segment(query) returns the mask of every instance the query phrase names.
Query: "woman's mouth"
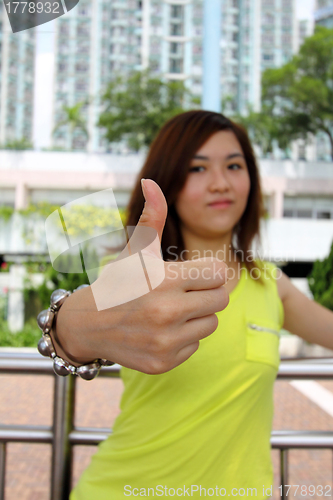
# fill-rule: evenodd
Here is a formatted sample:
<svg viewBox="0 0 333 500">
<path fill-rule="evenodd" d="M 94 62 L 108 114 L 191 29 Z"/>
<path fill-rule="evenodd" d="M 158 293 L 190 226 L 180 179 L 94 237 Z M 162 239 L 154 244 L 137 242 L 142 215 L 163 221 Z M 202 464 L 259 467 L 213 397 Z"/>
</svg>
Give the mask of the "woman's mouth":
<svg viewBox="0 0 333 500">
<path fill-rule="evenodd" d="M 219 202 L 211 203 L 208 205 L 210 207 L 218 209 L 219 208 L 225 208 L 229 207 L 232 203 L 231 201 L 217 201 Z"/>
</svg>

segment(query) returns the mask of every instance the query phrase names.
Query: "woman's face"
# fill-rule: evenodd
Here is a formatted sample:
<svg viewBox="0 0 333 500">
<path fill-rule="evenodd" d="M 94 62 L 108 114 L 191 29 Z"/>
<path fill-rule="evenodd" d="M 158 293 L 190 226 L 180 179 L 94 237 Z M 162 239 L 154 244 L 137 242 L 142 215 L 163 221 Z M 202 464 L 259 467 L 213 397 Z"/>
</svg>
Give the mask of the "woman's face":
<svg viewBox="0 0 333 500">
<path fill-rule="evenodd" d="M 225 130 L 214 133 L 196 153 L 190 164 L 188 175 L 184 186 L 178 194 L 175 205 L 176 210 L 185 229 L 201 237 L 212 237 L 224 234 L 231 233 L 234 227 L 240 219 L 246 207 L 250 189 L 250 179 L 245 158 L 241 146 L 233 132 Z"/>
</svg>

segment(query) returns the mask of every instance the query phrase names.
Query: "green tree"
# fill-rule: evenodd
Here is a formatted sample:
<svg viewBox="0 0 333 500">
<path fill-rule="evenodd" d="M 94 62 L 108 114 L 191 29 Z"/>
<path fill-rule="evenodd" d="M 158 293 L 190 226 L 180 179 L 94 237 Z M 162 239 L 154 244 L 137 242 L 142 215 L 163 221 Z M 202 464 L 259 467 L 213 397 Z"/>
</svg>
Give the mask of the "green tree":
<svg viewBox="0 0 333 500">
<path fill-rule="evenodd" d="M 279 137 L 278 125 L 272 116 L 264 110 L 256 113 L 250 105 L 248 108 L 248 114 L 245 116 L 238 114 L 236 114 L 232 117 L 234 121 L 244 126 L 246 129 L 252 142 L 260 147 L 264 156 L 273 152 L 274 141 Z M 287 145 L 282 149 L 287 149 Z"/>
<path fill-rule="evenodd" d="M 73 150 L 73 134 L 74 130 L 81 130 L 85 135 L 87 140 L 89 139 L 89 135 L 88 131 L 86 127 L 86 121 L 82 114 L 82 108 L 88 101 L 81 101 L 72 106 L 63 106 L 62 109 L 64 113 L 64 118 L 57 123 L 52 132 L 53 136 L 59 128 L 66 126 L 70 128 L 69 129 L 72 141 L 71 147 Z"/>
<path fill-rule="evenodd" d="M 273 136 L 278 140 L 279 146 L 283 149 L 293 140 L 301 138 L 307 139 L 309 133 L 314 134 L 322 132 L 329 138 L 331 149 L 331 155 L 333 161 L 333 30 L 318 25 L 313 36 L 306 38 L 298 53 L 286 64 L 280 68 L 274 69 L 268 69 L 263 73 L 262 82 L 262 102 L 264 114 L 268 113 L 275 121 Z"/>
<path fill-rule="evenodd" d="M 315 301 L 328 308 L 333 311 L 333 243 L 332 243 L 329 255 L 322 261 L 316 260 L 314 264 L 311 272 L 307 277 L 310 289 L 313 295 Z"/>
<path fill-rule="evenodd" d="M 151 143 L 159 130 L 168 119 L 184 111 L 186 96 L 192 104 L 198 104 L 183 83 L 178 81 L 165 82 L 151 74 L 150 68 L 144 71 L 132 72 L 127 79 L 119 75 L 110 82 L 102 98 L 105 108 L 99 119 L 98 126 L 106 129 L 105 138 L 110 142 L 118 142 L 124 139 L 130 148 L 136 151 L 143 147 L 148 147 Z"/>
</svg>

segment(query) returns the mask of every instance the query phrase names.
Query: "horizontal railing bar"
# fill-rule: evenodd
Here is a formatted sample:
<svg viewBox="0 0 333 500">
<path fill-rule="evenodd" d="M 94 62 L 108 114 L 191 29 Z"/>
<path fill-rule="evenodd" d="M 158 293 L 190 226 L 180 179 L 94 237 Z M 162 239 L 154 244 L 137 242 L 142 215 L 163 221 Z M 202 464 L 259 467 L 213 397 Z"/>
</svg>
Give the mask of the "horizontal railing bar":
<svg viewBox="0 0 333 500">
<path fill-rule="evenodd" d="M 302 379 L 306 378 L 321 379 L 333 379 L 333 358 L 324 363 L 320 363 L 315 361 L 299 362 L 300 361 L 292 362 L 288 361 L 284 362 L 282 360 L 279 367 L 278 376 L 279 379 Z"/>
<path fill-rule="evenodd" d="M 0 373 L 9 374 L 22 374 L 45 375 L 54 375 L 53 364 L 51 359 L 42 358 L 38 360 L 36 359 L 23 358 L 7 357 L 8 358 L 2 357 L 0 360 Z"/>
<path fill-rule="evenodd" d="M 6 425 L 0 424 L 0 442 L 21 442 L 42 443 L 46 443 L 51 444 L 53 440 L 53 432 L 52 427 L 40 426 L 24 426 Z"/>
<path fill-rule="evenodd" d="M 277 448 L 281 449 L 286 448 L 333 448 L 333 431 L 312 431 L 284 430 L 280 431 L 272 431 L 270 442 L 273 448 Z"/>
<path fill-rule="evenodd" d="M 9 374 L 22 374 L 45 375 L 55 375 L 53 369 L 53 361 L 49 358 L 43 358 L 40 354 L 38 357 L 32 356 L 29 352 L 27 356 L 23 356 L 17 357 L 8 355 L 4 357 L 4 353 L 1 353 L 0 360 L 0 373 Z M 119 377 L 120 365 L 116 364 L 115 365 L 102 367 L 99 376 Z M 22 356 L 25 353 L 21 353 Z"/>
<path fill-rule="evenodd" d="M 77 428 L 69 433 L 69 440 L 72 445 L 98 445 L 100 442 L 105 440 L 112 433 L 112 429 L 104 428 Z"/>
<path fill-rule="evenodd" d="M 38 354 L 26 353 L 22 353 L 18 356 L 2 352 L 0 355 L 0 373 L 33 374 L 54 374 L 52 366 L 52 360 L 48 358 L 43 358 Z M 323 362 L 317 362 L 313 359 L 306 362 L 281 361 L 278 373 L 277 378 L 282 379 L 333 379 L 333 358 Z M 120 365 L 116 364 L 111 366 L 102 368 L 100 372 L 99 376 L 119 377 Z"/>
<path fill-rule="evenodd" d="M 277 430 L 272 431 L 270 442 L 273 448 L 283 449 L 294 448 L 333 448 L 333 431 L 319 431 Z M 24 426 L 0 425 L 0 442 L 15 442 L 52 443 L 53 437 L 53 432 L 51 427 L 41 426 Z M 108 437 L 112 433 L 112 429 L 104 428 L 77 427 L 69 433 L 69 440 L 72 445 L 97 445 Z"/>
</svg>

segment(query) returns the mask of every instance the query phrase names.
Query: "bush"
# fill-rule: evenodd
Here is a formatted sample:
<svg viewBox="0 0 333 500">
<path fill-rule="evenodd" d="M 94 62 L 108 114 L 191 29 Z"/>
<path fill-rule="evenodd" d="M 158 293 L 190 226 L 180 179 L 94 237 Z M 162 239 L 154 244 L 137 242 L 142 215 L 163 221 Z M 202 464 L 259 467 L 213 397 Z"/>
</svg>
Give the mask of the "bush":
<svg viewBox="0 0 333 500">
<path fill-rule="evenodd" d="M 322 261 L 316 260 L 314 264 L 311 272 L 307 277 L 310 289 L 313 295 L 315 301 L 319 303 L 325 307 L 333 311 L 333 243 L 332 243 L 329 255 Z"/>
<path fill-rule="evenodd" d="M 19 332 L 13 333 L 9 330 L 7 323 L 3 321 L 0 322 L 0 347 L 37 347 L 38 342 L 41 336 L 42 331 L 38 328 L 36 320 L 31 320 L 25 324 L 23 330 Z"/>
</svg>

